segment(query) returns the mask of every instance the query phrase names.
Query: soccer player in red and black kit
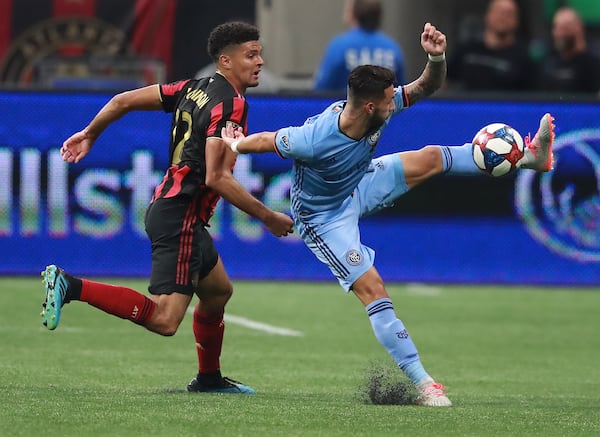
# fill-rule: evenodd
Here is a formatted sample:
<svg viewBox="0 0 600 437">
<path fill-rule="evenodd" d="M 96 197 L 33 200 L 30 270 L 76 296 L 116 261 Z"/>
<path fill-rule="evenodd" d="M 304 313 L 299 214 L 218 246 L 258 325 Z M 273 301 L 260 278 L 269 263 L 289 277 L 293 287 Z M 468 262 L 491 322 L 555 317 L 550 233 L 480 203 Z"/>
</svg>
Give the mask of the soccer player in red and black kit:
<svg viewBox="0 0 600 437">
<path fill-rule="evenodd" d="M 173 114 L 172 136 L 169 148 L 170 165 L 161 184 L 157 187 L 147 211 L 145 221 L 146 231 L 152 243 L 152 269 L 149 287 L 150 298 L 132 289 L 76 278 L 55 265 L 48 266 L 43 273 L 46 295 L 42 313 L 43 325 L 52 330 L 58 326 L 63 304 L 75 300 L 83 301 L 110 314 L 129 320 L 161 335 L 170 336 L 175 334 L 194 295 L 198 295 L 193 317 L 193 330 L 196 341 L 199 366 L 198 374 L 186 387 L 191 392 L 255 393 L 253 389 L 221 375 L 220 358 L 224 329 L 223 318 L 225 306 L 232 294 L 231 282 L 206 227 L 220 197 L 261 221 L 275 236 L 286 236 L 293 231 L 293 221 L 288 215 L 271 210 L 247 192 L 232 174 L 236 156 L 221 140 L 221 128 L 228 126 L 240 127 L 246 130 L 248 106 L 243 94 L 247 88 L 257 86 L 263 61 L 258 28 L 244 22 L 228 22 L 213 29 L 208 40 L 208 52 L 216 64 L 217 72 L 211 77 L 150 86 L 115 95 L 98 113 L 86 128 L 67 139 L 61 149 L 62 158 L 68 163 L 77 163 L 89 153 L 95 140 L 113 122 L 132 110 L 164 110 Z"/>
</svg>

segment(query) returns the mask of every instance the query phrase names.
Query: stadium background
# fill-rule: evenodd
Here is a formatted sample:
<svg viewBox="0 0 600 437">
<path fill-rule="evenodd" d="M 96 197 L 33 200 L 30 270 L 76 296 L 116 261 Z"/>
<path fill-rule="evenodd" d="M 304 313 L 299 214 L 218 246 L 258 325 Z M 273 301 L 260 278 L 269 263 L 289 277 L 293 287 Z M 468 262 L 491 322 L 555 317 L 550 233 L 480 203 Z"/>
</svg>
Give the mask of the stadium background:
<svg viewBox="0 0 600 437">
<path fill-rule="evenodd" d="M 150 263 L 149 246 L 143 231 L 142 215 L 151 189 L 165 169 L 169 126 L 168 114 L 132 113 L 113 125 L 98 142 L 93 153 L 79 165 L 68 167 L 60 161 L 57 150 L 63 140 L 86 123 L 114 92 L 123 88 L 193 75 L 208 62 L 204 49 L 207 33 L 213 25 L 233 17 L 255 21 L 261 26 L 269 68 L 282 79 L 282 91 L 274 95 L 250 94 L 250 131 L 256 131 L 300 123 L 338 96 L 312 95 L 306 88 L 325 41 L 342 28 L 340 14 L 342 1 L 317 2 L 322 11 L 318 19 L 332 24 L 307 33 L 307 2 L 279 1 L 53 0 L 0 0 L 4 13 L 0 21 L 0 72 L 3 83 L 0 93 L 0 274 L 33 275 L 52 261 L 79 275 L 147 277 Z M 438 177 L 398 201 L 395 207 L 363 221 L 363 240 L 377 251 L 376 265 L 387 281 L 437 283 L 487 283 L 600 285 L 600 198 L 598 193 L 600 156 L 600 107 L 597 101 L 578 96 L 502 95 L 461 95 L 443 92 L 398 117 L 380 140 L 378 155 L 434 143 L 463 144 L 483 125 L 493 121 L 507 122 L 525 134 L 536 128 L 539 117 L 548 110 L 557 116 L 557 170 L 540 178 L 531 172 L 496 180 L 485 177 Z M 211 229 L 232 278 L 255 279 L 331 280 L 329 273 L 296 238 L 277 240 L 257 222 L 221 203 Z M 448 29 L 449 41 L 460 36 L 461 11 L 477 17 L 485 2 L 455 1 L 432 9 L 433 2 L 387 2 L 386 25 L 406 49 L 410 67 L 418 72 L 423 63 L 415 35 L 420 31 L 412 24 L 430 20 Z M 274 208 L 286 210 L 290 163 L 274 157 L 241 157 L 236 168 L 237 176 L 255 195 Z M 543 38 L 551 2 L 522 2 L 532 38 Z M 595 15 L 590 13 L 590 24 L 593 28 Z M 394 25 L 395 16 L 405 26 Z"/>
</svg>

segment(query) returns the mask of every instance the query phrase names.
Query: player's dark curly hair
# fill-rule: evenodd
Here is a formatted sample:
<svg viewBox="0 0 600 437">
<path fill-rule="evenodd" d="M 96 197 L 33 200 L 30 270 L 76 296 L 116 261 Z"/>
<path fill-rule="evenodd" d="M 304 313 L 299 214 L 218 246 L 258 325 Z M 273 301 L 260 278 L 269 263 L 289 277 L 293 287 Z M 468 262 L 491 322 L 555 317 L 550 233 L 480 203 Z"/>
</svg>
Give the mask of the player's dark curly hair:
<svg viewBox="0 0 600 437">
<path fill-rule="evenodd" d="M 219 25 L 212 30 L 208 38 L 207 51 L 211 58 L 215 63 L 226 47 L 233 45 L 238 45 L 250 41 L 257 41 L 261 37 L 257 27 L 249 23 L 238 21 L 233 21 Z"/>
<path fill-rule="evenodd" d="M 378 99 L 384 97 L 385 91 L 389 86 L 393 86 L 396 80 L 395 73 L 391 70 L 384 67 L 373 65 L 362 65 L 353 69 L 350 74 L 348 80 L 348 96 L 350 100 L 365 100 Z"/>
</svg>

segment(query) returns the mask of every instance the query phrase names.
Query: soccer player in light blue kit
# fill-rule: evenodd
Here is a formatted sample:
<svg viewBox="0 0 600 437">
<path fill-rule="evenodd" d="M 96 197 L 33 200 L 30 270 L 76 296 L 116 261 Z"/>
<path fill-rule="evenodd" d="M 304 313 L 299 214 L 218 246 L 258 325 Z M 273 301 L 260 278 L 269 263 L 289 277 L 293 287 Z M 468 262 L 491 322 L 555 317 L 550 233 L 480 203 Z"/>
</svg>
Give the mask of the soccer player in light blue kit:
<svg viewBox="0 0 600 437">
<path fill-rule="evenodd" d="M 360 241 L 359 218 L 391 205 L 395 199 L 432 176 L 442 173 L 459 174 L 480 173 L 472 158 L 472 143 L 459 146 L 426 146 L 419 150 L 390 154 L 374 159 L 376 145 L 382 130 L 394 115 L 432 93 L 442 85 L 446 71 L 445 53 L 446 45 L 445 35 L 428 22 L 421 36 L 421 45 L 430 58 L 421 76 L 410 84 L 393 88 L 394 74 L 387 68 L 371 65 L 358 66 L 349 75 L 347 100 L 335 102 L 320 114 L 308 119 L 303 126 L 282 128 L 277 132 L 256 133 L 245 137 L 239 129 L 223 128 L 222 139 L 236 153 L 277 152 L 281 157 L 293 159 L 293 184 L 291 190 L 291 208 L 295 223 L 301 237 L 317 258 L 327 265 L 347 292 L 352 291 L 365 307 L 376 337 L 419 391 L 417 402 L 422 405 L 438 407 L 451 405 L 443 386 L 435 381 L 424 369 L 415 346 L 402 321 L 398 319 L 381 277 L 374 266 L 374 251 Z M 527 147 L 520 166 L 543 172 L 552 169 L 553 117 L 545 113 L 540 122 L 540 127 L 533 140 L 525 139 Z"/>
</svg>

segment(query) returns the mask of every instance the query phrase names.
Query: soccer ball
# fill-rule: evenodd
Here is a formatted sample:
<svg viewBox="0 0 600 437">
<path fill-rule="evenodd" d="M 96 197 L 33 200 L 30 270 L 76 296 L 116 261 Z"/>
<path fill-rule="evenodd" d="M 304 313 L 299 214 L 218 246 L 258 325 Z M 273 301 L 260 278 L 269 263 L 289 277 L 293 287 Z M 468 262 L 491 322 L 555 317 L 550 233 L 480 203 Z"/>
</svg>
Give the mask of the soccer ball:
<svg viewBox="0 0 600 437">
<path fill-rule="evenodd" d="M 520 134 L 513 128 L 503 123 L 492 123 L 482 128 L 475 136 L 472 141 L 473 147 L 473 159 L 478 168 L 491 176 L 498 177 L 506 175 L 516 170 L 519 166 L 519 161 L 524 157 L 524 143 Z"/>
</svg>

